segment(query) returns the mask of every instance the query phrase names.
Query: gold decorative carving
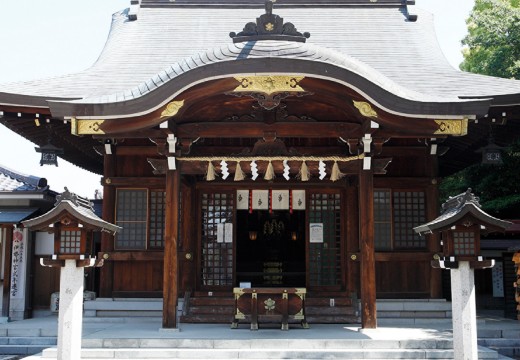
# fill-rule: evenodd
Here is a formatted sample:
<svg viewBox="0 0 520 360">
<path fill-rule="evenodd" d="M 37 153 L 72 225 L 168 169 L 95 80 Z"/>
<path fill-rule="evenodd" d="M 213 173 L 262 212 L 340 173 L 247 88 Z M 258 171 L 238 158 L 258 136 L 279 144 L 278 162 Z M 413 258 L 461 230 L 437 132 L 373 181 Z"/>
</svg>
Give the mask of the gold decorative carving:
<svg viewBox="0 0 520 360">
<path fill-rule="evenodd" d="M 438 129 L 433 133 L 435 134 L 450 135 L 463 136 L 467 134 L 468 126 L 468 119 L 461 119 L 457 120 L 435 120 L 436 124 L 438 125 Z"/>
<path fill-rule="evenodd" d="M 71 133 L 74 135 L 84 135 L 101 134 L 105 134 L 101 127 L 105 120 L 98 119 L 94 120 L 84 120 L 73 118 L 71 120 Z"/>
<path fill-rule="evenodd" d="M 270 75 L 268 76 L 261 76 L 235 77 L 236 80 L 240 82 L 239 86 L 232 91 L 235 92 L 260 92 L 268 95 L 279 92 L 306 92 L 300 85 L 299 87 L 299 83 L 305 76 L 292 76 Z"/>
<path fill-rule="evenodd" d="M 372 109 L 371 105 L 367 102 L 363 102 L 353 101 L 354 106 L 357 108 L 362 116 L 376 118 L 378 117 L 377 112 Z"/>
<path fill-rule="evenodd" d="M 271 311 L 275 309 L 275 306 L 276 302 L 270 298 L 268 298 L 268 299 L 264 301 L 265 307 L 265 308 L 267 311 Z"/>
<path fill-rule="evenodd" d="M 184 104 L 184 100 L 180 100 L 182 101 L 174 101 L 170 102 L 162 112 L 161 115 L 161 119 L 175 116 L 182 107 Z"/>
<path fill-rule="evenodd" d="M 245 314 L 243 313 L 237 308 L 236 310 L 235 319 L 243 319 L 241 320 L 245 319 Z"/>
<path fill-rule="evenodd" d="M 274 25 L 272 23 L 268 23 L 266 24 L 265 25 L 265 30 L 270 32 L 271 31 L 275 30 L 274 29 Z"/>
<path fill-rule="evenodd" d="M 303 308 L 299 310 L 299 312 L 294 315 L 294 319 L 299 320 L 304 320 L 305 318 L 305 316 L 303 312 Z"/>
</svg>

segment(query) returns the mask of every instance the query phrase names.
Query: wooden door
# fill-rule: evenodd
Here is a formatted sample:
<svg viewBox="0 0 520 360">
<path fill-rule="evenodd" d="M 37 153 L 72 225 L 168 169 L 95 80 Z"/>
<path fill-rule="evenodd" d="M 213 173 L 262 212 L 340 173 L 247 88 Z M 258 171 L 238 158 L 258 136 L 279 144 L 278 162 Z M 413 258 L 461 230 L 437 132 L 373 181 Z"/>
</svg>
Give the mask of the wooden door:
<svg viewBox="0 0 520 360">
<path fill-rule="evenodd" d="M 200 271 L 199 269 L 200 288 L 203 290 L 230 290 L 234 283 L 234 218 L 235 208 L 234 204 L 235 200 L 234 192 L 218 190 L 214 191 L 203 190 L 200 196 L 200 231 L 199 235 L 200 243 L 199 250 Z"/>
<path fill-rule="evenodd" d="M 307 267 L 308 271 L 307 287 L 312 290 L 329 291 L 339 291 L 343 286 L 343 269 L 342 250 L 343 246 L 342 241 L 343 228 L 341 203 L 343 195 L 340 190 L 328 190 L 325 189 L 308 191 L 308 232 L 307 240 L 308 246 L 308 263 Z M 313 226 L 317 229 L 317 233 L 312 233 Z"/>
</svg>

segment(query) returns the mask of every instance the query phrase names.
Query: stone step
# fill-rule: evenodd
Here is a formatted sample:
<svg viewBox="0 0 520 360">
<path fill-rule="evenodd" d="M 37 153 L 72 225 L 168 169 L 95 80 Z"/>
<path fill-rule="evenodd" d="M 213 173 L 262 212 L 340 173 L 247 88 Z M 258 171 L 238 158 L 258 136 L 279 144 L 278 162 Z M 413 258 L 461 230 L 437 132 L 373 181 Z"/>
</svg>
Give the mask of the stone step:
<svg viewBox="0 0 520 360">
<path fill-rule="evenodd" d="M 0 345 L 0 354 L 5 355 L 24 355 L 24 356 L 37 354 L 42 352 L 47 349 L 52 348 L 51 345 Z M 52 346 L 56 346 L 55 344 Z"/>
<path fill-rule="evenodd" d="M 199 315 L 206 314 L 220 314 L 233 315 L 233 306 L 190 306 L 189 309 L 189 314 L 192 315 L 201 314 Z"/>
<path fill-rule="evenodd" d="M 180 320 L 181 323 L 207 323 L 220 324 L 227 323 L 231 324 L 233 317 L 232 313 L 227 315 L 215 314 L 210 316 L 206 315 L 196 315 L 192 314 L 188 315 L 181 315 Z"/>
<path fill-rule="evenodd" d="M 98 298 L 94 300 L 84 302 L 84 317 L 102 317 L 111 316 L 115 317 L 126 316 L 162 316 L 163 303 L 162 299 L 150 298 L 134 298 L 130 299 L 120 298 Z"/>
<path fill-rule="evenodd" d="M 57 344 L 57 337 L 0 337 L 0 346 L 9 345 L 47 345 L 51 346 Z"/>
<path fill-rule="evenodd" d="M 307 306 L 306 304 L 305 311 L 306 315 L 310 316 L 313 315 L 317 316 L 320 315 L 355 315 L 357 311 L 353 308 L 348 306 L 336 306 L 332 307 L 328 306 Z"/>
<path fill-rule="evenodd" d="M 333 360 L 338 359 L 453 359 L 453 350 L 426 349 L 346 349 L 342 348 L 293 350 L 264 348 L 264 349 L 152 349 L 136 349 L 121 348 L 117 349 L 82 349 L 82 358 L 111 359 L 115 358 L 122 359 L 137 359 L 141 358 L 152 359 L 329 359 Z M 479 349 L 479 359 L 498 359 L 498 354 L 494 351 L 487 349 Z M 43 350 L 42 359 L 55 359 L 57 355 L 56 348 Z"/>
</svg>

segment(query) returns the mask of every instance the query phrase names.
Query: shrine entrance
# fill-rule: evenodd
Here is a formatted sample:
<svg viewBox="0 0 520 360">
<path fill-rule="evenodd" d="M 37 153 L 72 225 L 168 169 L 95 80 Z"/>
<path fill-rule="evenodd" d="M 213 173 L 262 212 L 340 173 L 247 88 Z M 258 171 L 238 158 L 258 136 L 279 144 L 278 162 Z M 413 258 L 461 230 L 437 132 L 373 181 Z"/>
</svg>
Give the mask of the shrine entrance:
<svg viewBox="0 0 520 360">
<path fill-rule="evenodd" d="M 236 253 L 236 285 L 242 287 L 306 287 L 306 252 L 305 211 L 298 211 L 278 210 L 274 211 L 264 210 L 237 210 Z"/>
</svg>

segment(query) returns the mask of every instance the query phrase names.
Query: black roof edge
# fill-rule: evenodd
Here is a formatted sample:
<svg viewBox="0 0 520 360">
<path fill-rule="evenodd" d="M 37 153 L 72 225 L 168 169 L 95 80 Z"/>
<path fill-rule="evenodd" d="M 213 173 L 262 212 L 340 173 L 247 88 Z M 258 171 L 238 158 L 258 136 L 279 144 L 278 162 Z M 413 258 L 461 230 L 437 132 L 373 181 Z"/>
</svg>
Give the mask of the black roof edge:
<svg viewBox="0 0 520 360">
<path fill-rule="evenodd" d="M 75 97 L 69 98 L 59 97 L 55 97 L 28 95 L 13 93 L 0 92 L 0 111 L 4 107 L 26 107 L 45 108 L 45 109 L 49 108 L 47 101 L 52 100 L 65 101 L 77 100 L 81 98 Z"/>
<path fill-rule="evenodd" d="M 492 98 L 491 107 L 496 106 L 507 106 L 520 105 L 520 93 L 514 93 L 516 94 L 497 95 L 493 95 L 491 94 L 486 97 Z M 480 97 L 474 96 L 459 96 L 460 99 L 465 99 L 470 100 L 477 99 Z"/>
</svg>

